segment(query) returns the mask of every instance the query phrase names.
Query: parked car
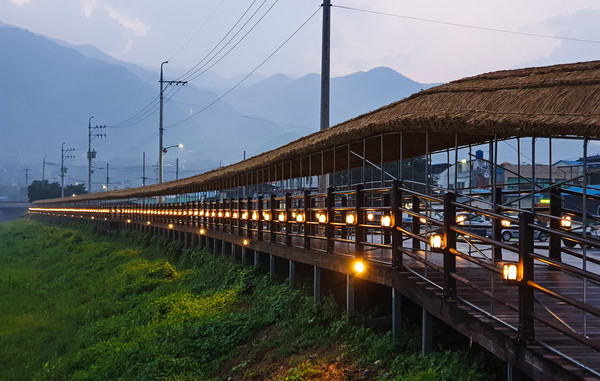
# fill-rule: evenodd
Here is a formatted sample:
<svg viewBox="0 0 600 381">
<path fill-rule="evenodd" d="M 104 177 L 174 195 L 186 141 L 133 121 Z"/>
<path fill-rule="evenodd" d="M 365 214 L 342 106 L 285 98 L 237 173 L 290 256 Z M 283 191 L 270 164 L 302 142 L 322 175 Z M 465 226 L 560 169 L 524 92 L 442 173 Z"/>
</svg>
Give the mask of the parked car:
<svg viewBox="0 0 600 381">
<path fill-rule="evenodd" d="M 510 228 L 508 229 L 502 229 L 501 233 L 501 237 L 502 241 L 509 241 L 514 238 L 518 238 L 519 236 L 519 229 L 517 228 Z M 538 231 L 540 230 L 534 230 L 534 239 L 540 241 L 540 242 L 544 242 L 548 239 L 548 235 L 544 232 Z M 490 229 L 490 236 L 492 235 Z"/>
<path fill-rule="evenodd" d="M 480 216 L 475 214 L 467 213 L 457 213 L 457 224 L 462 228 L 468 231 L 473 234 L 481 236 L 488 236 L 488 231 L 491 231 L 491 222 L 486 220 Z"/>
</svg>

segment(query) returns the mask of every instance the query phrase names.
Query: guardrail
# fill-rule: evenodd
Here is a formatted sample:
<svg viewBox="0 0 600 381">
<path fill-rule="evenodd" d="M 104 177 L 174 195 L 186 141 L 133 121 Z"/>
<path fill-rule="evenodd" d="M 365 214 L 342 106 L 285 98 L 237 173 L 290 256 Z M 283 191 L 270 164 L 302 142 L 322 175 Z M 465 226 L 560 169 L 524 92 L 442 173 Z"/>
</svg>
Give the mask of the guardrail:
<svg viewBox="0 0 600 381">
<path fill-rule="evenodd" d="M 486 209 L 458 201 L 455 193 L 434 195 L 417 192 L 396 181 L 392 186 L 366 189 L 359 185 L 353 190 L 317 192 L 305 191 L 301 194 L 292 194 L 210 200 L 173 204 L 148 204 L 120 203 L 82 207 L 38 207 L 29 209 L 32 213 L 91 219 L 124 221 L 147 225 L 157 222 L 194 227 L 206 231 L 216 231 L 274 244 L 354 257 L 358 259 L 388 263 L 394 268 L 405 269 L 443 291 L 444 299 L 461 301 L 514 331 L 524 346 L 537 342 L 560 355 L 600 376 L 600 308 L 600 278 L 597 268 L 600 264 L 600 257 L 589 255 L 592 250 L 600 249 L 600 240 L 591 235 L 573 220 L 574 210 L 552 203 L 549 214 L 536 214 L 502 205 Z M 506 227 L 518 228 L 518 241 L 502 242 L 500 231 Z M 536 231 L 550 237 L 547 245 L 535 245 Z M 505 279 L 507 270 L 513 263 L 516 267 L 516 279 Z M 568 247 L 564 243 L 580 244 L 581 250 Z M 519 218 L 509 217 L 506 213 L 519 213 Z M 502 200 L 502 192 L 497 190 L 496 198 Z M 541 219 L 550 220 L 548 225 L 541 223 Z M 476 222 L 483 217 L 488 223 Z M 554 200 L 561 195 L 554 191 Z"/>
</svg>

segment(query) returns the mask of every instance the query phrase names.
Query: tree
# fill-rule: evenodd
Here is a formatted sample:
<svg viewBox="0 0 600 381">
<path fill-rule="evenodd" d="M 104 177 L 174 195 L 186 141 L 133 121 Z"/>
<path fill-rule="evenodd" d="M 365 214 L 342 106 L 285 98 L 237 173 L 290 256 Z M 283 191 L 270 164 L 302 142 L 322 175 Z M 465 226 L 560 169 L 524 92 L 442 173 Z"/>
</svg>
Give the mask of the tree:
<svg viewBox="0 0 600 381">
<path fill-rule="evenodd" d="M 38 180 L 35 180 L 28 186 L 27 191 L 28 189 L 27 195 L 30 202 L 38 200 L 57 198 L 61 196 L 61 188 L 59 183 L 57 182 L 50 183 L 46 180 L 42 181 Z"/>
<path fill-rule="evenodd" d="M 86 194 L 87 192 L 84 184 L 75 184 L 77 185 L 70 184 L 65 187 L 64 192 L 65 196 L 69 196 L 82 194 Z"/>
</svg>

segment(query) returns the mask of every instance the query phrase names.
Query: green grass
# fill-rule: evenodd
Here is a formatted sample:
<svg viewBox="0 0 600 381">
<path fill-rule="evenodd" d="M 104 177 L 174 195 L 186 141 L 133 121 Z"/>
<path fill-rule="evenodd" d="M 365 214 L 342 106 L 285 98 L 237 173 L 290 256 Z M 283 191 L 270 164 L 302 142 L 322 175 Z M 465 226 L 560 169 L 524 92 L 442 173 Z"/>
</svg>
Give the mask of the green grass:
<svg viewBox="0 0 600 381">
<path fill-rule="evenodd" d="M 96 233 L 88 226 L 55 227 L 27 220 L 0 225 L 0 371 L 2 380 L 103 380 L 114 379 L 137 380 L 196 380 L 232 377 L 250 379 L 273 378 L 295 380 L 318 378 L 323 370 L 307 360 L 310 353 L 321 353 L 313 362 L 335 361 L 371 369 L 379 379 L 442 380 L 489 380 L 491 375 L 482 373 L 482 361 L 465 352 L 440 351 L 423 358 L 417 354 L 416 338 L 408 334 L 406 341 L 394 342 L 389 335 L 382 335 L 356 324 L 347 324 L 345 317 L 330 299 L 315 305 L 304 290 L 291 290 L 284 284 L 277 284 L 256 269 L 230 263 L 227 259 L 196 250 L 183 250 L 179 244 L 132 232 L 124 232 L 111 236 Z"/>
</svg>

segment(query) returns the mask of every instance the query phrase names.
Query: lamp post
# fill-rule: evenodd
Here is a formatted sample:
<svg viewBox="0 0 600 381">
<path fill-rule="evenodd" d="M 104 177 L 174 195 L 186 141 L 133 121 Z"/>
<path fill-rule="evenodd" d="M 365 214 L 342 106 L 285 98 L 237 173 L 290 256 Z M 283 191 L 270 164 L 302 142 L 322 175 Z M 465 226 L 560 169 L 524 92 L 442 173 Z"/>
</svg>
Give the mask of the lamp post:
<svg viewBox="0 0 600 381">
<path fill-rule="evenodd" d="M 184 148 L 183 144 L 176 144 L 178 145 L 173 145 L 165 147 L 162 147 L 160 154 L 159 165 L 159 183 L 163 183 L 163 163 L 164 165 L 163 155 L 167 153 L 168 149 L 173 148 Z M 162 138 L 161 140 L 161 147 L 162 145 Z"/>
<path fill-rule="evenodd" d="M 163 65 L 169 61 L 165 61 L 161 63 L 160 80 L 160 98 L 159 133 L 159 183 L 163 183 L 163 154 L 164 150 L 163 145 L 163 131 L 164 133 L 163 124 Z"/>
<path fill-rule="evenodd" d="M 92 161 L 91 144 L 91 133 L 92 129 L 91 124 L 91 119 L 95 117 L 94 116 L 90 116 L 88 120 L 88 130 L 89 132 L 88 137 L 89 135 L 88 143 L 88 151 L 87 155 L 88 159 L 88 193 L 92 193 L 91 189 Z"/>
<path fill-rule="evenodd" d="M 160 80 L 160 93 L 159 97 L 160 101 L 159 118 L 159 183 L 163 183 L 163 160 L 162 153 L 165 152 L 165 148 L 163 148 L 163 135 L 164 131 L 163 124 L 163 106 L 164 82 L 168 85 L 183 85 L 187 84 L 187 81 L 163 81 L 163 65 L 169 62 L 165 61 L 161 63 Z"/>
</svg>

